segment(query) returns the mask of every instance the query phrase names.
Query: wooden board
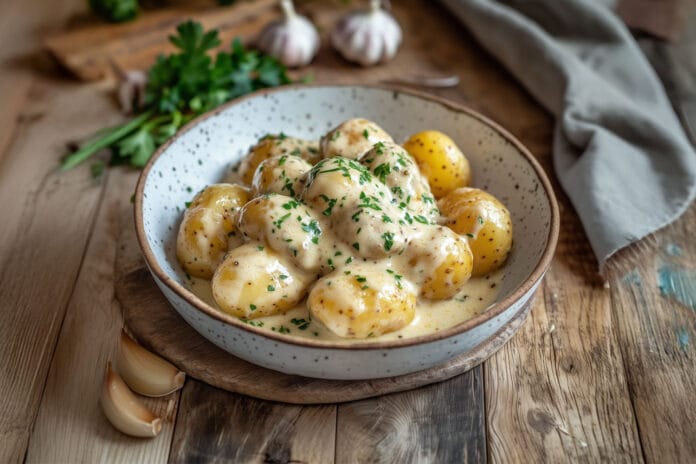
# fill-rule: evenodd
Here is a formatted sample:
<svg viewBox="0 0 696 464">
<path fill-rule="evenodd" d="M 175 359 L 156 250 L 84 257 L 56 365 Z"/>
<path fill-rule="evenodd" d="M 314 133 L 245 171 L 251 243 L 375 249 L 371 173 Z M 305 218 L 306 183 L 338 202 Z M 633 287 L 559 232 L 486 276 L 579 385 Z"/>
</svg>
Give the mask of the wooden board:
<svg viewBox="0 0 696 464">
<path fill-rule="evenodd" d="M 159 54 L 171 52 L 175 49 L 167 40 L 178 24 L 188 19 L 200 22 L 206 30 L 217 29 L 224 48 L 237 36 L 245 40 L 252 39 L 267 22 L 278 17 L 278 13 L 274 7 L 276 0 L 256 0 L 252 2 L 241 2 L 233 7 L 205 8 L 200 2 L 182 3 L 158 10 L 144 13 L 135 21 L 119 24 L 110 24 L 102 22 L 62 33 L 48 38 L 44 45 L 60 63 L 81 79 L 89 81 L 102 79 L 114 73 L 114 67 L 121 71 L 132 69 L 146 70 L 153 63 Z"/>
<path fill-rule="evenodd" d="M 231 355 L 209 342 L 185 322 L 169 304 L 155 283 L 140 256 L 135 231 L 131 229 L 122 234 L 117 249 L 115 295 L 122 306 L 124 319 L 127 327 L 141 343 L 169 360 L 191 376 L 222 389 L 264 399 L 299 404 L 317 404 L 350 401 L 394 392 L 403 391 L 451 378 L 468 370 L 482 362 L 490 356 L 511 338 L 524 321 L 529 311 L 529 304 L 522 309 L 509 325 L 469 353 L 453 359 L 447 363 L 418 373 L 383 379 L 364 381 L 337 381 L 308 378 L 284 374 L 254 365 Z M 122 221 L 129 222 L 133 219 L 129 216 Z"/>
<path fill-rule="evenodd" d="M 383 379 L 364 381 L 334 381 L 293 376 L 256 366 L 231 355 L 204 339 L 177 314 L 161 293 L 144 265 L 124 275 L 116 281 L 116 295 L 123 308 L 124 321 L 129 329 L 141 343 L 169 360 L 191 376 L 222 389 L 264 399 L 299 404 L 317 404 L 350 401 L 393 392 L 403 391 L 448 379 L 464 372 L 484 361 L 508 341 L 525 320 L 529 310 L 528 304 L 507 327 L 469 353 L 453 359 L 446 364 L 413 374 Z"/>
</svg>

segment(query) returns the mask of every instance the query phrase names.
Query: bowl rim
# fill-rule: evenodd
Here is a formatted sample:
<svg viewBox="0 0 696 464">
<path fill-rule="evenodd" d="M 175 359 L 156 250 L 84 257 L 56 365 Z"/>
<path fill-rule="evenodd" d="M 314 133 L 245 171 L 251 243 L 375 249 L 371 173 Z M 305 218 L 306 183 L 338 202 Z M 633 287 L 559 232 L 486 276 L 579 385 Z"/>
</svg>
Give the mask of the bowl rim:
<svg viewBox="0 0 696 464">
<path fill-rule="evenodd" d="M 353 84 L 292 84 L 263 89 L 235 99 L 190 121 L 156 151 L 144 167 L 138 179 L 134 200 L 134 214 L 137 239 L 149 271 L 161 282 L 193 307 L 214 319 L 255 335 L 275 341 L 305 348 L 315 348 L 337 350 L 367 350 L 400 348 L 431 343 L 464 333 L 487 322 L 505 311 L 520 299 L 542 279 L 553 258 L 559 235 L 560 223 L 559 207 L 550 181 L 540 164 L 526 147 L 511 134 L 494 121 L 466 106 L 429 93 L 385 85 Z M 143 193 L 150 171 L 161 155 L 177 140 L 202 122 L 248 100 L 286 91 L 310 90 L 322 88 L 378 90 L 402 94 L 434 102 L 448 110 L 465 114 L 478 120 L 497 132 L 520 152 L 533 169 L 545 191 L 550 205 L 551 215 L 549 233 L 544 251 L 533 271 L 510 295 L 492 305 L 483 313 L 447 329 L 416 337 L 393 340 L 354 343 L 316 340 L 285 335 L 254 327 L 241 321 L 236 317 L 213 308 L 167 274 L 159 264 L 147 240 L 143 222 Z"/>
</svg>

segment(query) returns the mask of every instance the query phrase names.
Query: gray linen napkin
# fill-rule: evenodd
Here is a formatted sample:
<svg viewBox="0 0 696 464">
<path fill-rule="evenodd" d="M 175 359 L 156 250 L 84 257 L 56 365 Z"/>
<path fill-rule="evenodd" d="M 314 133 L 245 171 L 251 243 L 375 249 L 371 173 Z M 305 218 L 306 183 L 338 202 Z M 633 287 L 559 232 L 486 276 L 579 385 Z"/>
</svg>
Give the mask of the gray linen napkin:
<svg viewBox="0 0 696 464">
<path fill-rule="evenodd" d="M 602 270 L 607 259 L 618 250 L 668 224 L 684 212 L 696 195 L 696 156 L 655 73 L 625 26 L 604 4 L 590 0 L 441 0 L 461 21 L 482 45 L 508 69 L 556 119 L 553 147 L 556 174 L 578 213 Z"/>
</svg>

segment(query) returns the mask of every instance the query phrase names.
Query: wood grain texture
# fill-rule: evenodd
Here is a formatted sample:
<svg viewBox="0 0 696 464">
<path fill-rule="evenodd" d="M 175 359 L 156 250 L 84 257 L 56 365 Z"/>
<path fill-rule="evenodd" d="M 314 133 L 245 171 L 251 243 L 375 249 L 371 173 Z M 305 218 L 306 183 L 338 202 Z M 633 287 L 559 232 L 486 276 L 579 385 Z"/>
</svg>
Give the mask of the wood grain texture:
<svg viewBox="0 0 696 464">
<path fill-rule="evenodd" d="M 403 463 L 486 463 L 486 443 L 485 412 L 482 406 L 483 392 L 481 366 L 468 372 L 453 379 L 426 388 L 340 405 L 338 409 L 336 440 L 336 463 L 380 463 L 384 462 Z"/>
<path fill-rule="evenodd" d="M 336 407 L 331 405 L 323 406 L 293 406 L 253 399 L 224 391 L 194 380 L 189 380 L 183 390 L 169 462 L 178 463 L 200 462 L 217 463 L 229 462 L 240 463 L 331 463 L 334 458 L 336 422 Z"/>
<path fill-rule="evenodd" d="M 169 43 L 168 39 L 178 24 L 189 18 L 201 23 L 205 29 L 217 29 L 224 48 L 236 37 L 251 39 L 270 20 L 277 18 L 279 13 L 273 8 L 276 0 L 256 0 L 252 2 L 242 2 L 232 7 L 210 8 L 210 3 L 195 2 L 181 2 L 168 8 L 143 13 L 136 21 L 119 24 L 107 24 L 100 22 L 90 26 L 65 32 L 47 39 L 45 45 L 57 60 L 79 78 L 88 81 L 104 79 L 113 73 L 115 64 L 121 71 L 132 69 L 147 70 L 159 54 L 174 51 L 174 46 Z"/>
<path fill-rule="evenodd" d="M 683 218 L 673 225 L 625 251 L 610 264 L 611 292 L 616 330 L 626 367 L 626 371 L 646 461 L 651 462 L 692 462 L 696 453 L 696 390 L 696 272 L 693 258 L 696 254 L 696 244 L 693 239 L 693 233 L 696 228 L 696 206 L 692 206 Z"/>
<path fill-rule="evenodd" d="M 116 258 L 118 235 L 133 228 L 132 222 L 121 219 L 133 210 L 129 199 L 137 178 L 137 173 L 120 169 L 110 171 L 103 200 L 100 205 L 99 212 L 62 328 L 29 446 L 26 462 L 165 462 L 168 455 L 179 394 L 157 399 L 146 399 L 145 403 L 164 421 L 160 436 L 152 440 L 129 438 L 113 428 L 104 415 L 98 403 L 105 366 L 108 360 L 114 361 L 119 332 L 123 326 L 120 307 L 114 300 L 114 263 Z"/>
<path fill-rule="evenodd" d="M 82 259 L 83 251 L 91 230 L 102 187 L 92 179 L 87 165 L 66 174 L 54 172 L 66 141 L 114 120 L 109 115 L 111 103 L 97 94 L 94 88 L 52 84 L 38 80 L 32 87 L 33 103 L 25 109 L 40 115 L 31 125 L 22 128 L 0 167 L 0 197 L 7 200 L 0 203 L 0 214 L 9 219 L 0 230 L 0 259 L 3 264 L 0 274 L 0 299 L 2 307 L 0 311 L 0 409 L 0 462 L 16 462 L 23 458 L 29 433 L 37 410 L 60 328 Z"/>
</svg>

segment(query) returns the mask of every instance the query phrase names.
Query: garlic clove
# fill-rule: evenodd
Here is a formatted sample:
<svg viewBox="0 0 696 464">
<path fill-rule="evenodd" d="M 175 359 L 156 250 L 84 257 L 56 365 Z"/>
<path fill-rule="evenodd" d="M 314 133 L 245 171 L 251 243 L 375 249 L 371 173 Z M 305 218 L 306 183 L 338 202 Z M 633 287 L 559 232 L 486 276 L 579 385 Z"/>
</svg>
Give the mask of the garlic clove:
<svg viewBox="0 0 696 464">
<path fill-rule="evenodd" d="M 129 70 L 119 74 L 118 95 L 118 100 L 122 110 L 126 114 L 131 114 L 136 109 L 144 105 L 145 91 L 147 84 L 147 74 L 139 70 Z"/>
<path fill-rule="evenodd" d="M 100 402 L 105 415 L 113 426 L 120 431 L 128 435 L 138 437 L 154 437 L 161 431 L 162 425 L 161 420 L 142 404 L 139 398 L 135 396 L 121 378 L 111 367 L 111 363 L 107 362 L 106 371 L 101 391 Z"/>
<path fill-rule="evenodd" d="M 136 392 L 146 396 L 155 397 L 164 396 L 182 388 L 185 380 L 185 373 L 179 370 L 172 364 L 155 354 L 145 349 L 131 338 L 123 329 L 120 338 L 117 363 L 121 375 L 130 388 Z"/>
<path fill-rule="evenodd" d="M 283 11 L 283 19 L 268 24 L 260 34 L 257 43 L 259 49 L 275 58 L 288 67 L 299 67 L 309 64 L 317 53 L 319 46 L 319 35 L 315 27 L 307 18 L 296 13 L 291 0 L 281 0 L 280 5 Z"/>
<path fill-rule="evenodd" d="M 370 9 L 355 11 L 341 18 L 332 32 L 331 37 L 332 46 L 347 60 L 366 66 L 373 65 L 393 59 L 401 43 L 402 37 L 402 32 L 398 23 L 392 15 L 380 8 L 380 0 L 372 0 Z"/>
</svg>

